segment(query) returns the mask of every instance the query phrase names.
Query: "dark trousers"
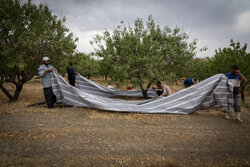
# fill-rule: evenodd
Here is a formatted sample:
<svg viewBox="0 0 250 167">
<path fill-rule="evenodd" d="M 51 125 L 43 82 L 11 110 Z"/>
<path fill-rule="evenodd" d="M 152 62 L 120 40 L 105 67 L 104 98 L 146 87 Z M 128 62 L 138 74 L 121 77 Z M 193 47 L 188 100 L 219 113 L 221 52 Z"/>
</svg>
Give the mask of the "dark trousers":
<svg viewBox="0 0 250 167">
<path fill-rule="evenodd" d="M 68 78 L 70 85 L 75 86 L 75 78 Z"/>
<path fill-rule="evenodd" d="M 234 105 L 234 111 L 237 112 L 241 112 L 241 103 L 240 88 L 238 87 L 234 87 L 233 91 Z"/>
<path fill-rule="evenodd" d="M 159 96 L 164 92 L 159 90 L 157 91 L 156 91 L 158 95 Z"/>
<path fill-rule="evenodd" d="M 43 88 L 44 94 L 48 108 L 49 108 L 53 107 L 55 102 L 56 102 L 56 96 L 53 94 L 52 87 L 47 87 L 49 88 Z"/>
</svg>

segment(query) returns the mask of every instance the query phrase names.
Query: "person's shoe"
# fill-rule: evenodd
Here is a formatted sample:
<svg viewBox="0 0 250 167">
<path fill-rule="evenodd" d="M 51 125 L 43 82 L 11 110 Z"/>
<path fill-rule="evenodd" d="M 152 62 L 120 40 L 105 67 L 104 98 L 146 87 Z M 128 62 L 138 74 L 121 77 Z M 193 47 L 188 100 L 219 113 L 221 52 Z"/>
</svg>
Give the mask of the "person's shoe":
<svg viewBox="0 0 250 167">
<path fill-rule="evenodd" d="M 232 118 L 231 117 L 231 113 L 230 112 L 226 112 L 225 118 L 228 119 Z"/>
<path fill-rule="evenodd" d="M 49 109 L 55 108 L 55 106 L 53 104 L 52 106 L 48 106 Z"/>
<path fill-rule="evenodd" d="M 243 121 L 240 117 L 240 112 L 236 112 L 235 115 L 236 113 L 236 120 L 240 122 L 244 122 Z"/>
</svg>

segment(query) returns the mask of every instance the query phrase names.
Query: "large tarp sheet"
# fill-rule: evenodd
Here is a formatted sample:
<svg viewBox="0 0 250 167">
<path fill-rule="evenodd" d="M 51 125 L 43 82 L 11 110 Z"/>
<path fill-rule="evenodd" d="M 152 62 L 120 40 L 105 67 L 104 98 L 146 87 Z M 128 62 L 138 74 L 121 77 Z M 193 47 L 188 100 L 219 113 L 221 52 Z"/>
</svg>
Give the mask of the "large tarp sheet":
<svg viewBox="0 0 250 167">
<path fill-rule="evenodd" d="M 132 97 L 143 97 L 142 92 L 135 89 L 131 90 L 117 90 L 119 89 L 105 87 L 86 78 L 80 75 L 76 75 L 76 78 L 75 87 L 80 89 L 87 93 L 89 93 L 101 96 L 108 97 L 115 97 L 119 96 Z M 154 89 L 150 88 L 148 91 L 148 97 L 156 97 L 157 95 L 156 91 Z"/>
<path fill-rule="evenodd" d="M 109 93 L 116 91 L 99 85 L 91 81 L 83 82 L 82 83 L 82 79 L 87 80 L 87 79 L 80 76 L 76 78 L 77 87 L 70 86 L 65 79 L 56 72 L 52 72 L 52 86 L 53 92 L 57 98 L 57 102 L 61 102 L 64 104 L 76 107 L 85 107 L 111 111 L 124 112 L 158 113 L 185 114 L 191 113 L 198 110 L 212 108 L 223 108 L 227 111 L 231 111 L 233 104 L 233 86 L 225 76 L 224 74 L 217 74 L 188 88 L 180 90 L 169 96 L 165 97 L 155 97 L 151 99 L 145 100 L 138 100 L 130 101 L 119 99 L 111 98 L 103 94 L 104 91 L 112 97 L 117 94 Z M 83 85 L 87 83 L 92 83 L 85 86 Z M 103 90 L 102 95 L 100 90 Z"/>
</svg>

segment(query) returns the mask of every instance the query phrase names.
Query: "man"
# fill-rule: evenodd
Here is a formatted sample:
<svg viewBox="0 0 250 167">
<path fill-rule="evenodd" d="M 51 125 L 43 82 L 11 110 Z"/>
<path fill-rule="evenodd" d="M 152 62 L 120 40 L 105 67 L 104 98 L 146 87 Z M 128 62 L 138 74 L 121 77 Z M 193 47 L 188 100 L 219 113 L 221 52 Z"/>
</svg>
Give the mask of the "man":
<svg viewBox="0 0 250 167">
<path fill-rule="evenodd" d="M 42 82 L 44 94 L 48 108 L 52 108 L 53 107 L 55 102 L 56 102 L 56 97 L 53 93 L 52 88 L 51 77 L 51 73 L 54 69 L 56 72 L 56 70 L 51 64 L 50 66 L 50 61 L 48 57 L 43 57 L 42 62 L 43 60 L 43 64 L 38 68 L 38 73 L 41 77 L 42 78 Z"/>
<path fill-rule="evenodd" d="M 186 78 L 188 79 L 184 80 L 184 83 L 183 81 L 185 88 L 192 86 L 194 83 L 195 85 L 196 79 L 194 78 Z"/>
<path fill-rule="evenodd" d="M 233 92 L 234 104 L 234 110 L 236 115 L 236 119 L 241 122 L 242 122 L 241 118 L 240 117 L 241 108 L 240 103 L 241 105 L 240 87 L 240 81 L 247 82 L 247 80 L 240 71 L 238 66 L 237 65 L 233 65 L 231 68 L 231 72 L 225 74 L 226 76 L 229 80 L 234 86 Z M 230 113 L 226 113 L 226 118 L 229 119 L 230 119 Z"/>
<path fill-rule="evenodd" d="M 70 85 L 75 86 L 75 76 L 77 73 L 76 74 L 75 70 L 73 66 L 73 63 L 71 62 L 70 61 L 69 66 L 67 69 L 68 74 L 68 78 Z"/>
<path fill-rule="evenodd" d="M 157 81 L 157 88 L 162 90 L 160 91 L 159 89 L 157 92 L 158 96 L 167 96 L 172 94 L 171 90 L 167 85 L 163 84 L 159 81 Z"/>
</svg>

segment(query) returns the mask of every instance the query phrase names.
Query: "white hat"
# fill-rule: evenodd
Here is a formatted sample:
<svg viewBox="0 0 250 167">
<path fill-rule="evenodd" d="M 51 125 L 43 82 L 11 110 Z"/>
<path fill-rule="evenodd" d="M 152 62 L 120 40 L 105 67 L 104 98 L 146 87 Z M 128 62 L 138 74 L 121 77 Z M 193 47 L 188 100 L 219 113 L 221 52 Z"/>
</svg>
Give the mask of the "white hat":
<svg viewBox="0 0 250 167">
<path fill-rule="evenodd" d="M 43 57 L 42 61 L 48 61 L 50 59 L 47 57 Z"/>
</svg>

